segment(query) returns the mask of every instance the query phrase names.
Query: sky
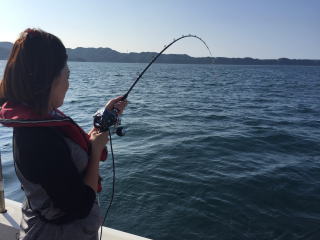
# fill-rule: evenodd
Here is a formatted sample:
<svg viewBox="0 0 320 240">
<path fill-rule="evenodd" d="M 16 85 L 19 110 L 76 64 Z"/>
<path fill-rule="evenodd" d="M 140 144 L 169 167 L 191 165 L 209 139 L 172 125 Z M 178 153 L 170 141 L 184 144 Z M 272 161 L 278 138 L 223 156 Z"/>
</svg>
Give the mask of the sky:
<svg viewBox="0 0 320 240">
<path fill-rule="evenodd" d="M 0 0 L 0 41 L 6 41 L 15 42 L 20 32 L 29 27 L 40 28 L 57 36 L 62 40 L 66 47 L 72 48 L 81 47 L 108 47 L 120 52 L 142 52 L 146 51 L 159 52 L 167 44 L 175 38 L 188 34 L 195 34 L 203 39 L 208 44 L 214 57 L 249 57 L 266 59 L 283 57 L 305 59 L 320 59 L 320 0 L 192 0 L 95 0 L 58 0 L 52 1 L 40 0 Z M 208 51 L 198 39 L 187 38 L 178 42 L 165 52 L 170 53 L 186 54 L 196 57 L 208 56 Z"/>
</svg>

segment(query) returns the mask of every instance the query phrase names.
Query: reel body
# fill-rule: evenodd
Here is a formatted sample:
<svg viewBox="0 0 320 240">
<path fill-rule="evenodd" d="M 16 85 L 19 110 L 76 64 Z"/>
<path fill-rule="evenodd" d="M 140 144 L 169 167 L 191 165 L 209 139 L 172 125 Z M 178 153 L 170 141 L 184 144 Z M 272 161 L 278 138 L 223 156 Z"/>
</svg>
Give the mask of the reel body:
<svg viewBox="0 0 320 240">
<path fill-rule="evenodd" d="M 113 128 L 111 132 L 115 133 L 119 136 L 123 136 L 125 135 L 125 131 L 123 127 L 121 125 L 121 120 L 118 113 L 117 109 L 110 110 L 106 108 L 102 108 L 95 113 L 93 117 L 93 124 L 95 128 L 99 129 L 100 132 L 104 132 L 109 130 L 109 129 Z"/>
</svg>

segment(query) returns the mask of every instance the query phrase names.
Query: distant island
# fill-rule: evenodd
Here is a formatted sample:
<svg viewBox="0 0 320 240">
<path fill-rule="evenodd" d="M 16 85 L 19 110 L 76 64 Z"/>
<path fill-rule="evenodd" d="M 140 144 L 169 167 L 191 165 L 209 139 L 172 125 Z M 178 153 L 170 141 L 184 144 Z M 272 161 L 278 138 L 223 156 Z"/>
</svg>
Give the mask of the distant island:
<svg viewBox="0 0 320 240">
<path fill-rule="evenodd" d="M 158 63 L 181 64 L 209 64 L 213 63 L 218 64 L 243 65 L 293 65 L 316 66 L 320 66 L 320 60 L 302 59 L 290 59 L 286 58 L 272 59 L 259 59 L 247 57 L 245 58 L 236 58 L 216 57 L 212 58 L 208 57 L 194 57 L 184 54 L 163 54 L 155 61 Z M 157 53 L 155 52 L 146 52 L 136 53 L 132 52 L 128 53 L 123 53 L 107 48 L 87 48 L 80 47 L 73 49 L 67 48 L 68 59 L 69 61 L 84 62 L 108 62 L 131 63 L 149 63 Z M 0 60 L 6 60 L 10 53 L 13 44 L 9 42 L 0 42 Z"/>
</svg>

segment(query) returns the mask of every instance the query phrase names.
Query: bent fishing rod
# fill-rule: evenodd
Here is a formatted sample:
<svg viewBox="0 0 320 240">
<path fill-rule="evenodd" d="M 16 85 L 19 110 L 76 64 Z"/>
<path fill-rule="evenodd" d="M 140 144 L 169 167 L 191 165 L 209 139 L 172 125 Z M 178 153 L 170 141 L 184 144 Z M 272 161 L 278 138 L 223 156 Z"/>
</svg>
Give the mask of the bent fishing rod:
<svg viewBox="0 0 320 240">
<path fill-rule="evenodd" d="M 125 135 L 124 128 L 119 125 L 121 125 L 121 121 L 118 115 L 119 112 L 118 109 L 109 110 L 105 108 L 98 111 L 94 116 L 94 126 L 102 132 L 108 130 L 111 126 L 115 126 L 115 132 L 119 136 L 123 136 Z M 213 58 L 210 49 L 206 43 L 203 39 L 195 35 L 190 34 L 188 35 L 183 35 L 179 38 L 175 39 L 170 43 L 169 44 L 164 46 L 163 50 L 157 54 L 145 68 L 138 76 L 127 92 L 124 94 L 121 100 L 126 100 L 132 90 L 144 74 L 149 68 L 158 58 L 165 51 L 171 46 L 178 41 L 184 38 L 195 38 L 201 41 L 205 46 L 209 52 L 209 53 L 211 57 L 212 64 L 213 62 Z"/>
<path fill-rule="evenodd" d="M 208 50 L 210 54 L 212 60 L 213 58 L 211 52 L 208 46 L 204 40 L 203 40 L 199 37 L 198 36 L 189 34 L 190 35 L 183 35 L 179 38 L 178 39 L 174 39 L 170 44 L 164 46 L 164 49 L 155 56 L 152 60 L 139 75 L 135 81 L 127 92 L 127 93 L 123 95 L 123 100 L 125 100 L 128 96 L 131 91 L 143 75 L 148 69 L 156 60 L 163 52 L 176 42 L 184 38 L 191 37 L 199 39 L 205 46 Z"/>
<path fill-rule="evenodd" d="M 94 119 L 93 124 L 95 128 L 99 129 L 100 133 L 101 132 L 109 131 L 109 135 L 111 151 L 112 158 L 113 178 L 111 198 L 102 223 L 101 222 L 100 236 L 100 240 L 101 240 L 102 236 L 102 227 L 106 219 L 114 198 L 115 180 L 115 171 L 114 156 L 113 152 L 111 132 L 110 128 L 114 126 L 115 132 L 118 136 L 125 136 L 124 128 L 120 126 L 121 124 L 121 120 L 119 116 L 119 110 L 115 108 L 111 110 L 105 108 L 97 111 L 93 117 Z M 171 46 L 178 41 L 184 38 L 188 38 L 190 37 L 195 38 L 201 41 L 205 46 L 209 52 L 213 64 L 213 58 L 210 50 L 208 46 L 204 40 L 199 37 L 195 35 L 190 34 L 188 35 L 183 35 L 179 38 L 175 39 L 167 45 L 165 45 L 161 52 L 158 53 L 145 68 L 138 76 L 127 92 L 123 95 L 121 101 L 123 101 L 127 99 L 130 93 L 135 86 L 144 74 L 149 68 L 158 58 L 165 51 Z"/>
</svg>

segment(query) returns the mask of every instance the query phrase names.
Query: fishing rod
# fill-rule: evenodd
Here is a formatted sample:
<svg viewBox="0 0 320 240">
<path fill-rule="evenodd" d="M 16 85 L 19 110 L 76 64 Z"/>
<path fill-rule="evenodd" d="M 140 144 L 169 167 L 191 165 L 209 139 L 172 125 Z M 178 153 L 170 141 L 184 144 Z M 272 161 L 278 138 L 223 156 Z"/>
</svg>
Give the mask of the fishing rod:
<svg viewBox="0 0 320 240">
<path fill-rule="evenodd" d="M 146 67 L 139 75 L 135 81 L 125 95 L 123 95 L 123 100 L 125 100 L 128 96 L 131 91 L 140 79 L 148 69 L 156 60 L 163 52 L 176 42 L 184 38 L 191 37 L 196 38 L 203 42 L 203 43 L 208 50 L 210 54 L 212 60 L 213 58 L 211 52 L 208 46 L 204 40 L 199 37 L 198 36 L 189 34 L 190 35 L 183 35 L 179 38 L 178 39 L 174 39 L 170 44 L 164 46 L 164 49 L 155 56 L 152 60 Z"/>
<path fill-rule="evenodd" d="M 119 110 L 117 109 L 109 110 L 106 108 L 104 109 L 100 109 L 94 116 L 94 127 L 100 130 L 100 132 L 108 131 L 108 130 L 111 126 L 115 126 L 115 133 L 119 136 L 124 136 L 125 134 L 124 128 L 120 126 L 121 124 L 121 120 L 119 117 Z M 203 39 L 195 35 L 190 34 L 188 35 L 183 35 L 179 38 L 175 39 L 170 43 L 169 44 L 164 46 L 163 50 L 156 55 L 152 60 L 138 76 L 127 92 L 124 94 L 121 100 L 122 101 L 127 99 L 129 94 L 144 74 L 149 68 L 158 58 L 162 53 L 175 43 L 180 40 L 184 38 L 195 38 L 201 41 L 205 46 L 209 52 L 209 53 L 211 57 L 212 64 L 213 62 L 213 58 L 210 49 L 206 43 Z"/>
<path fill-rule="evenodd" d="M 119 116 L 119 110 L 115 108 L 111 110 L 105 108 L 99 110 L 95 113 L 93 117 L 94 119 L 93 124 L 95 128 L 99 129 L 100 133 L 101 132 L 109 131 L 109 135 L 111 151 L 112 158 L 113 178 L 111 198 L 101 225 L 100 232 L 100 240 L 102 239 L 102 227 L 106 219 L 112 203 L 114 197 L 115 175 L 115 167 L 113 149 L 112 144 L 112 140 L 110 128 L 113 126 L 117 135 L 120 136 L 125 136 L 124 128 L 120 126 L 121 124 L 121 120 Z M 149 68 L 157 59 L 162 53 L 172 45 L 181 39 L 190 37 L 199 39 L 205 46 L 209 52 L 213 64 L 213 58 L 210 50 L 208 46 L 204 40 L 199 37 L 195 35 L 190 34 L 188 35 L 183 35 L 179 38 L 175 39 L 167 45 L 165 45 L 161 52 L 158 53 L 138 76 L 127 92 L 123 95 L 121 101 L 123 101 L 127 99 L 130 93 L 135 86 L 144 74 Z"/>
</svg>

